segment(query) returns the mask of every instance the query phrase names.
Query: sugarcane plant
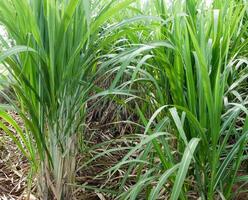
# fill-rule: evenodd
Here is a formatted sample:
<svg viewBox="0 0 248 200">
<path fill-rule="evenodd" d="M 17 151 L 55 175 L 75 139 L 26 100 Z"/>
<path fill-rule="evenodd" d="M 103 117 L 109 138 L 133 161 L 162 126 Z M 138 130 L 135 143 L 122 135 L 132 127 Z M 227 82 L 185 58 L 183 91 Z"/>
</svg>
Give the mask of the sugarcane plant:
<svg viewBox="0 0 248 200">
<path fill-rule="evenodd" d="M 75 180 L 75 174 L 76 156 L 83 141 L 84 125 L 87 109 L 87 101 L 89 97 L 89 93 L 94 91 L 94 78 L 99 75 L 99 53 L 103 49 L 107 52 L 106 42 L 111 33 L 105 34 L 103 32 L 111 18 L 122 9 L 134 1 L 130 0 L 117 1 L 59 0 L 9 0 L 0 2 L 0 22 L 7 32 L 11 42 L 7 41 L 1 36 L 1 47 L 0 61 L 8 70 L 8 81 L 16 96 L 16 100 L 10 99 L 7 95 L 1 94 L 11 103 L 15 110 L 21 117 L 25 126 L 25 130 L 21 129 L 17 123 L 2 108 L 1 113 L 2 119 L 8 122 L 15 128 L 17 135 L 10 132 L 4 123 L 0 123 L 2 129 L 6 131 L 16 143 L 22 152 L 30 161 L 33 174 L 39 173 L 38 182 L 41 199 L 71 199 L 72 189 L 69 184 L 73 184 Z"/>
<path fill-rule="evenodd" d="M 247 126 L 245 101 L 238 101 L 230 94 L 235 88 L 234 83 L 244 80 L 244 76 L 237 77 L 233 76 L 232 72 L 238 64 L 247 67 L 247 62 L 241 59 L 244 55 L 242 52 L 246 51 L 247 36 L 246 21 L 244 20 L 247 14 L 247 3 L 244 1 L 214 1 L 210 7 L 207 7 L 205 1 L 187 1 L 183 5 L 178 2 L 174 2 L 168 10 L 161 0 L 157 6 L 159 15 L 165 19 L 171 16 L 173 23 L 169 23 L 162 26 L 160 31 L 159 38 L 169 40 L 173 45 L 173 49 L 169 49 L 165 50 L 165 57 L 162 49 L 153 52 L 157 58 L 155 62 L 160 66 L 163 66 L 162 70 L 169 88 L 169 103 L 175 105 L 178 111 L 184 111 L 187 119 L 184 128 L 187 140 L 195 136 L 201 139 L 201 143 L 199 147 L 199 153 L 197 153 L 195 177 L 198 187 L 199 195 L 204 199 L 214 199 L 218 196 L 222 195 L 227 199 L 231 197 L 231 193 L 235 180 L 235 176 L 240 166 L 247 139 Z M 182 123 L 175 119 L 175 115 L 171 113 L 176 126 L 179 132 L 183 128 Z M 241 130 L 238 130 L 236 126 L 241 115 L 242 117 Z M 228 146 L 228 141 L 234 136 L 237 142 Z M 194 125 L 194 120 L 198 122 L 201 128 L 197 129 Z M 178 142 L 179 147 L 183 147 L 182 142 Z"/>
</svg>

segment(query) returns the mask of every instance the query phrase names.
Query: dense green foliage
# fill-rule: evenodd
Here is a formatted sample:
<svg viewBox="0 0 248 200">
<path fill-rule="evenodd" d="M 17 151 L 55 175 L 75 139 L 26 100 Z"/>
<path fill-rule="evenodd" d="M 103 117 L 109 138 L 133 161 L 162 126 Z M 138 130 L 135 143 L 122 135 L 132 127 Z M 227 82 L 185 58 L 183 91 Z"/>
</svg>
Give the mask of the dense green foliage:
<svg viewBox="0 0 248 200">
<path fill-rule="evenodd" d="M 110 98 L 118 104 L 135 113 L 138 119 L 128 123 L 137 125 L 133 134 L 135 139 L 128 152 L 119 163 L 109 169 L 105 173 L 114 174 L 120 170 L 126 170 L 122 182 L 118 183 L 117 199 L 156 199 L 168 197 L 172 200 L 181 199 L 189 199 L 192 193 L 202 199 L 234 199 L 240 191 L 233 192 L 233 186 L 248 181 L 242 165 L 247 159 L 246 153 L 248 136 L 247 101 L 248 27 L 248 2 L 244 0 L 216 0 L 209 6 L 204 0 L 171 1 L 157 0 L 144 2 L 128 0 L 99 1 L 77 0 L 11 0 L 0 2 L 0 22 L 6 29 L 12 42 L 7 42 L 2 37 L 0 60 L 9 71 L 8 82 L 15 92 L 17 101 L 4 96 L 14 107 L 25 123 L 25 131 L 21 129 L 2 108 L 0 116 L 15 128 L 19 136 L 13 135 L 1 121 L 0 126 L 13 139 L 32 165 L 32 175 L 39 173 L 40 191 L 44 199 L 49 199 L 52 195 L 59 199 L 69 199 L 72 191 L 68 183 L 75 183 L 76 156 L 84 142 L 84 126 L 89 100 L 103 96 Z M 98 77 L 111 79 L 111 84 L 107 90 L 95 85 Z M 129 187 L 124 187 L 132 177 L 135 173 L 134 183 Z M 89 165 L 94 158 L 84 163 Z M 132 136 L 127 139 L 132 141 Z"/>
<path fill-rule="evenodd" d="M 39 1 L 13 0 L 13 1 L 0 1 L 0 20 L 5 26 L 12 40 L 14 40 L 15 46 L 9 48 L 7 42 L 5 45 L 6 50 L 1 56 L 1 60 L 5 59 L 5 66 L 8 68 L 11 75 L 10 81 L 18 100 L 18 104 L 16 108 L 23 119 L 25 123 L 26 130 L 24 134 L 18 127 L 22 141 L 27 151 L 26 153 L 19 141 L 19 146 L 32 163 L 35 168 L 42 172 L 40 176 L 41 191 L 44 199 L 49 198 L 49 189 L 58 199 L 62 198 L 69 199 L 70 193 L 64 182 L 73 182 L 75 175 L 75 159 L 79 143 L 82 138 L 82 126 L 85 116 L 86 102 L 89 97 L 89 93 L 93 87 L 92 80 L 97 74 L 97 70 L 98 54 L 105 45 L 101 42 L 105 39 L 105 35 L 98 35 L 102 27 L 101 25 L 118 11 L 130 4 L 131 1 L 123 1 L 119 4 L 112 2 L 106 5 L 97 2 L 79 1 Z M 3 112 L 3 117 L 7 114 Z"/>
</svg>

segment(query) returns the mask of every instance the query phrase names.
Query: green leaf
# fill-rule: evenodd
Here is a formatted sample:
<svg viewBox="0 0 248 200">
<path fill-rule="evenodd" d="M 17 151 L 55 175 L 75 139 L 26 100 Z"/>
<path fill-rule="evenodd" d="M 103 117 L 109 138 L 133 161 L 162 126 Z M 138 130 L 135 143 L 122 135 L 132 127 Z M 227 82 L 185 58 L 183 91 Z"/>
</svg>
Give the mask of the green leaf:
<svg viewBox="0 0 248 200">
<path fill-rule="evenodd" d="M 182 187 L 186 177 L 190 163 L 194 156 L 193 155 L 198 144 L 200 140 L 201 139 L 196 138 L 192 138 L 188 144 L 184 152 L 180 165 L 172 191 L 170 198 L 170 200 L 176 200 L 178 199 L 181 192 Z"/>
</svg>

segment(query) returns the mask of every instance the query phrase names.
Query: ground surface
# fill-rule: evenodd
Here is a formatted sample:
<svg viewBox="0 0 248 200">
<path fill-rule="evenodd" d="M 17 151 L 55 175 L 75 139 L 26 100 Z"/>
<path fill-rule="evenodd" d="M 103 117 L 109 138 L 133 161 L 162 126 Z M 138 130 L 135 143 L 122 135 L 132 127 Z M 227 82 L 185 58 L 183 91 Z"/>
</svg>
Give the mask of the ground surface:
<svg viewBox="0 0 248 200">
<path fill-rule="evenodd" d="M 28 162 L 27 161 L 22 155 L 19 151 L 17 147 L 12 140 L 6 133 L 1 130 L 0 133 L 0 200 L 5 200 L 20 199 L 25 196 L 25 189 L 27 185 L 27 180 L 29 168 Z M 14 113 L 10 113 L 16 120 L 16 121 L 20 123 L 19 117 Z M 9 129 L 14 133 L 14 132 L 10 126 L 9 125 Z"/>
</svg>

